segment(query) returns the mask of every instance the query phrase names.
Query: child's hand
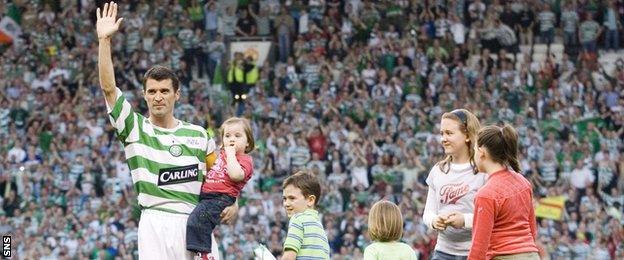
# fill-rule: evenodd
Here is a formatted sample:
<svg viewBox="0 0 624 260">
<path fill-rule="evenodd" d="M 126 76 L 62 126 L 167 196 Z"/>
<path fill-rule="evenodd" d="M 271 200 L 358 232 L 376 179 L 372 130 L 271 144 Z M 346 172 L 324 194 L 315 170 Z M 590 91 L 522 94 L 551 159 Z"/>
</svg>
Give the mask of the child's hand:
<svg viewBox="0 0 624 260">
<path fill-rule="evenodd" d="M 238 213 L 239 208 L 238 205 L 238 199 L 234 204 L 228 207 L 227 207 L 222 211 L 220 215 L 221 219 L 222 222 L 228 224 L 232 224 L 236 221 Z"/>
<path fill-rule="evenodd" d="M 433 220 L 432 225 L 433 229 L 436 230 L 440 231 L 445 230 L 447 226 L 446 222 L 448 217 L 445 215 L 439 215 Z"/>
<path fill-rule="evenodd" d="M 234 145 L 228 145 L 224 146 L 224 149 L 227 156 L 234 156 L 236 153 L 236 149 Z"/>
<path fill-rule="evenodd" d="M 464 227 L 465 223 L 463 214 L 459 212 L 452 212 L 447 218 L 445 222 L 445 223 L 447 226 L 451 226 L 458 229 Z"/>
</svg>

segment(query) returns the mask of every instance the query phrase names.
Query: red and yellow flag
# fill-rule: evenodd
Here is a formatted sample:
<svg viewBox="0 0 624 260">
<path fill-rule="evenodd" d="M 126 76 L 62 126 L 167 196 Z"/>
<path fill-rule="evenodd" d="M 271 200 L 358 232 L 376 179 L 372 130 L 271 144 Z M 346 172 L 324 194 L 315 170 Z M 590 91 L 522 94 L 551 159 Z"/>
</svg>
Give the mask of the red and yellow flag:
<svg viewBox="0 0 624 260">
<path fill-rule="evenodd" d="M 551 197 L 547 197 L 539 200 L 539 202 L 535 209 L 535 213 L 536 217 L 546 218 L 556 220 L 561 220 L 563 215 L 564 205 L 566 198 L 563 196 L 555 196 Z"/>
</svg>

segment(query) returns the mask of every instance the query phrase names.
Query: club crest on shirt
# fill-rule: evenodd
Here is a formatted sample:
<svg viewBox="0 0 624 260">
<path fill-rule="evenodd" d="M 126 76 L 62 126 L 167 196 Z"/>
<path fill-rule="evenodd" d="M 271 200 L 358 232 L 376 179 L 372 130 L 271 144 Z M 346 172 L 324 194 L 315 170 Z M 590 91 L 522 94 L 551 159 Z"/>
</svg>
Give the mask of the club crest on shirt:
<svg viewBox="0 0 624 260">
<path fill-rule="evenodd" d="M 174 144 L 169 147 L 169 151 L 171 155 L 175 157 L 180 157 L 178 156 L 182 155 L 182 147 L 180 145 Z"/>
<path fill-rule="evenodd" d="M 469 189 L 469 185 L 464 183 L 456 183 L 452 184 L 448 184 L 443 186 L 440 190 L 440 202 L 444 204 L 456 204 L 456 202 L 468 193 Z"/>
</svg>

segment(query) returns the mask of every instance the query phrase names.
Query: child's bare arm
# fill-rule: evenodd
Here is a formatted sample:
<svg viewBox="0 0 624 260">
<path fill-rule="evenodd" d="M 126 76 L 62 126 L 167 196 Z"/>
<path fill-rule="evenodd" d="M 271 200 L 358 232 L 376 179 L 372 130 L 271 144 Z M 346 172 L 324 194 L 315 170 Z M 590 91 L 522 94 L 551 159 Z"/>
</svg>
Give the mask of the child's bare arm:
<svg viewBox="0 0 624 260">
<path fill-rule="evenodd" d="M 227 166 L 227 171 L 229 176 L 233 181 L 238 182 L 243 181 L 245 176 L 244 172 L 241 166 L 236 157 L 236 152 L 234 147 L 232 146 L 227 146 L 224 148 L 225 150 Z"/>
<path fill-rule="evenodd" d="M 283 255 L 281 259 L 284 260 L 292 260 L 296 259 L 297 255 L 297 253 L 295 251 L 291 250 L 286 250 Z"/>
</svg>

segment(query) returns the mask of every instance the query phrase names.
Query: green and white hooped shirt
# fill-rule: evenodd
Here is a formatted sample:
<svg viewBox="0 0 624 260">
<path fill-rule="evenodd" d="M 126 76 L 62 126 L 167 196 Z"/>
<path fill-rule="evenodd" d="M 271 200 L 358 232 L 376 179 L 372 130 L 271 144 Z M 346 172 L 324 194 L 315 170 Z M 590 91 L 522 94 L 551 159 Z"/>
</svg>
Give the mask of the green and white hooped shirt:
<svg viewBox="0 0 624 260">
<path fill-rule="evenodd" d="M 118 139 L 122 142 L 127 162 L 130 169 L 135 190 L 138 194 L 138 204 L 143 208 L 147 208 L 175 213 L 190 214 L 198 201 L 198 195 L 206 172 L 205 158 L 206 154 L 214 151 L 216 147 L 214 140 L 208 137 L 204 128 L 190 123 L 179 121 L 176 127 L 169 129 L 162 128 L 154 125 L 142 115 L 135 112 L 119 88 L 116 88 L 117 98 L 114 107 L 110 108 L 107 102 L 107 109 L 111 123 L 115 129 Z"/>
</svg>

